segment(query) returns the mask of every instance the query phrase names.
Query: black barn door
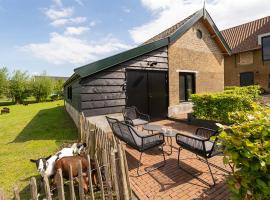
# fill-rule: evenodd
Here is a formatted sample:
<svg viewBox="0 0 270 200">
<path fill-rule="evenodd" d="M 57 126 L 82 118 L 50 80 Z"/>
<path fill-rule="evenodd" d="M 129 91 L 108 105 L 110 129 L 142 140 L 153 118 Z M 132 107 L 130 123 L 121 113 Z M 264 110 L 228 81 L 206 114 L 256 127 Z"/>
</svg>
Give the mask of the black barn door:
<svg viewBox="0 0 270 200">
<path fill-rule="evenodd" d="M 149 105 L 149 113 L 152 118 L 163 118 L 167 117 L 168 103 L 168 95 L 167 90 L 168 92 L 167 81 L 167 74 L 166 72 L 152 71 L 148 73 L 148 89 L 149 101 L 148 99 Z"/>
<path fill-rule="evenodd" d="M 136 106 L 140 112 L 144 113 L 148 113 L 148 106 L 147 102 L 148 100 L 147 81 L 147 73 L 145 73 L 142 71 L 133 70 L 129 70 L 127 73 L 127 105 L 130 106 Z"/>
<path fill-rule="evenodd" d="M 243 72 L 245 73 L 240 73 L 240 86 L 245 86 L 254 85 L 254 73 L 252 72 Z"/>
<path fill-rule="evenodd" d="M 127 70 L 127 106 L 136 106 L 140 112 L 145 113 L 150 115 L 152 119 L 155 118 L 160 118 L 167 117 L 168 101 L 167 73 L 167 72 L 154 71 L 136 70 Z"/>
</svg>

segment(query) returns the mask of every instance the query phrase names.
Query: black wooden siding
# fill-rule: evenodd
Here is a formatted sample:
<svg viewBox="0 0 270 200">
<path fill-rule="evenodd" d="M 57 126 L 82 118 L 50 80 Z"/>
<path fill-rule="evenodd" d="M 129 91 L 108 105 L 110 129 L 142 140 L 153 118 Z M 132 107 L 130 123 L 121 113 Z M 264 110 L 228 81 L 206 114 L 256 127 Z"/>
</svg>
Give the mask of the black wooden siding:
<svg viewBox="0 0 270 200">
<path fill-rule="evenodd" d="M 78 91 L 76 91 L 75 98 L 80 90 L 80 102 L 81 100 L 80 110 L 84 112 L 85 116 L 103 115 L 113 113 L 122 112 L 122 110 L 126 105 L 126 93 L 125 89 L 126 75 L 126 69 L 133 69 L 156 70 L 168 70 L 168 58 L 167 47 L 165 47 L 160 49 L 121 64 L 85 78 L 81 79 L 80 82 L 81 87 L 78 87 Z"/>
<path fill-rule="evenodd" d="M 81 85 L 79 83 L 79 79 L 75 80 L 69 84 L 65 86 L 64 91 L 64 95 L 65 101 L 72 105 L 74 108 L 80 112 L 81 110 Z M 67 92 L 67 88 L 71 86 L 72 88 L 72 98 L 71 100 L 66 97 L 68 97 Z"/>
</svg>

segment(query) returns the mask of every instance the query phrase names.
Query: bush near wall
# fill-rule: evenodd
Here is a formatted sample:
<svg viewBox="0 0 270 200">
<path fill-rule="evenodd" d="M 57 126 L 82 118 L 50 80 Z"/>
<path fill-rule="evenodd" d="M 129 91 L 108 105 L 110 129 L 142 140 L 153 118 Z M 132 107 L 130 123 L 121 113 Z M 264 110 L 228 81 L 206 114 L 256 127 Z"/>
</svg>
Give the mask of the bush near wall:
<svg viewBox="0 0 270 200">
<path fill-rule="evenodd" d="M 229 113 L 233 112 L 242 111 L 250 111 L 254 109 L 254 101 L 259 98 L 260 91 L 258 86 L 250 86 L 246 87 L 234 87 L 228 88 L 222 93 L 200 94 L 192 94 L 193 110 L 194 110 L 193 114 L 196 118 L 200 119 L 211 120 L 224 123 L 231 123 L 231 120 L 229 118 Z"/>
<path fill-rule="evenodd" d="M 219 136 L 223 142 L 221 143 L 225 146 L 224 155 L 224 163 L 232 165 L 232 173 L 228 182 L 233 194 L 233 199 L 258 200 L 270 199 L 270 109 L 266 110 L 265 108 L 255 108 L 255 111 L 245 112 L 238 112 L 230 114 L 230 120 L 235 123 L 225 131 L 222 131 Z"/>
</svg>

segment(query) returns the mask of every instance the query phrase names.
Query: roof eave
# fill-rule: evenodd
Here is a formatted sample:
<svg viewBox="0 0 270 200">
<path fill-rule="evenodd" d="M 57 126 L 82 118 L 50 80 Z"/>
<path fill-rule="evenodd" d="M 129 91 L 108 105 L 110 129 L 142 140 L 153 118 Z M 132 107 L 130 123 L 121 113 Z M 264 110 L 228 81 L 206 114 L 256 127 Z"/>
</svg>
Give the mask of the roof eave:
<svg viewBox="0 0 270 200">
<path fill-rule="evenodd" d="M 174 42 L 178 39 L 188 30 L 198 21 L 203 17 L 208 21 L 209 25 L 210 25 L 217 36 L 222 44 L 228 55 L 231 55 L 231 50 L 229 46 L 224 38 L 220 32 L 209 14 L 206 9 L 205 10 L 204 8 L 200 10 L 193 16 L 188 20 L 174 33 L 169 37 L 169 43 Z"/>
<path fill-rule="evenodd" d="M 64 83 L 63 87 L 64 85 L 64 87 L 73 81 L 81 77 L 77 74 L 75 73 Z"/>
</svg>

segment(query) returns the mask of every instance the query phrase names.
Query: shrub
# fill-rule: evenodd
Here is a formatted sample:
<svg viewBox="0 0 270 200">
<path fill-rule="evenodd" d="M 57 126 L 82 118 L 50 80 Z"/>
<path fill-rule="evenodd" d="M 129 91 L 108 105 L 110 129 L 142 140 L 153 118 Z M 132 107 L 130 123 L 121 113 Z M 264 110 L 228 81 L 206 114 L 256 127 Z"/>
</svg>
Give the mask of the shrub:
<svg viewBox="0 0 270 200">
<path fill-rule="evenodd" d="M 231 120 L 229 118 L 229 113 L 233 112 L 242 111 L 248 111 L 253 110 L 255 100 L 258 99 L 260 91 L 258 86 L 250 86 L 246 87 L 234 87 L 226 90 L 222 93 L 202 94 L 195 94 L 191 96 L 193 104 L 194 104 L 193 108 L 194 112 L 193 115 L 197 118 L 201 119 L 210 120 L 226 123 L 231 123 Z"/>
<path fill-rule="evenodd" d="M 224 163 L 232 166 L 233 171 L 228 181 L 229 186 L 233 193 L 233 199 L 256 199 L 261 200 L 266 199 L 270 199 L 270 110 L 264 110 L 260 108 L 249 112 L 238 112 L 230 114 L 230 119 L 235 123 L 228 129 L 231 131 L 222 131 L 219 136 L 225 148 L 224 153 L 225 154 Z"/>
</svg>

